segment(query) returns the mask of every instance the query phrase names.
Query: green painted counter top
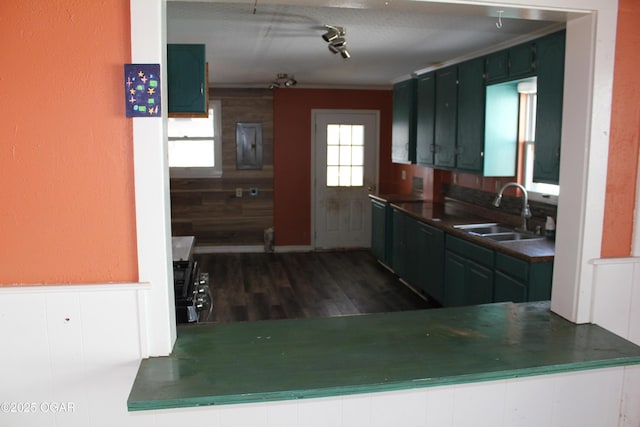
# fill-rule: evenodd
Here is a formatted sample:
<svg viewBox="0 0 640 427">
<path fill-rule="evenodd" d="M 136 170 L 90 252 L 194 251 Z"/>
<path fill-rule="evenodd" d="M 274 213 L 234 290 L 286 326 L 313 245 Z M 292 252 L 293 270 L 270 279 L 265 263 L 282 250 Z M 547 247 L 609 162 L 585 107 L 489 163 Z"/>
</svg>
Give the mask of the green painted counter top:
<svg viewBox="0 0 640 427">
<path fill-rule="evenodd" d="M 505 303 L 466 307 L 301 320 L 279 320 L 244 323 L 183 325 L 178 327 L 178 338 L 171 356 L 151 358 L 142 361 L 128 400 L 128 410 L 133 411 L 310 398 L 428 387 L 628 365 L 640 363 L 640 348 L 596 325 L 575 325 L 550 312 L 548 302 L 519 304 Z"/>
</svg>

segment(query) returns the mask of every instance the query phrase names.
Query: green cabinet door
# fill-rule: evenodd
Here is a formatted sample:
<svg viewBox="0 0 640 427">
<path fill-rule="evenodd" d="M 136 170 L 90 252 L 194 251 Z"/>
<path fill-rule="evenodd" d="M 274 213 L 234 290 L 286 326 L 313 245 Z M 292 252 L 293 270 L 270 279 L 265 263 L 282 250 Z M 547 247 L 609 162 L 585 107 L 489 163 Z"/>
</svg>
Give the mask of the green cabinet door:
<svg viewBox="0 0 640 427">
<path fill-rule="evenodd" d="M 485 267 L 472 261 L 466 261 L 465 270 L 465 305 L 485 304 L 493 302 L 494 274 L 493 269 Z"/>
<path fill-rule="evenodd" d="M 451 169 L 455 167 L 456 126 L 457 120 L 457 65 L 440 70 L 436 72 L 435 139 L 434 165 L 438 167 Z"/>
<path fill-rule="evenodd" d="M 431 73 L 421 76 L 417 80 L 417 113 L 416 146 L 417 157 L 416 162 L 421 165 L 432 166 L 434 162 L 434 151 L 435 147 L 434 142 L 435 114 L 435 73 Z"/>
<path fill-rule="evenodd" d="M 415 163 L 416 157 L 416 110 L 415 106 L 416 96 L 416 83 L 415 79 L 411 79 L 395 84 L 393 90 L 393 111 L 392 134 L 392 162 L 397 163 Z"/>
<path fill-rule="evenodd" d="M 410 268 L 411 264 L 408 256 L 407 235 L 407 225 L 408 219 L 407 215 L 396 209 L 392 209 L 392 233 L 393 237 L 392 246 L 392 250 L 393 254 L 391 267 L 396 274 L 402 278 L 407 278 L 410 274 Z"/>
<path fill-rule="evenodd" d="M 525 43 L 511 48 L 508 50 L 509 56 L 509 79 L 514 79 L 526 77 L 533 75 L 536 69 L 535 56 L 535 44 L 531 43 Z"/>
<path fill-rule="evenodd" d="M 416 276 L 418 280 L 416 285 L 430 297 L 442 304 L 444 300 L 444 231 L 423 223 L 419 223 L 415 234 L 418 242 L 416 249 Z"/>
<path fill-rule="evenodd" d="M 489 83 L 504 81 L 508 79 L 508 50 L 504 50 L 489 55 L 485 58 L 486 76 L 486 82 Z"/>
<path fill-rule="evenodd" d="M 507 302 L 509 301 L 517 303 L 527 301 L 527 285 L 524 283 L 500 271 L 495 271 L 495 293 L 494 302 Z"/>
<path fill-rule="evenodd" d="M 386 237 L 387 231 L 386 227 L 387 213 L 387 204 L 375 200 L 371 200 L 372 221 L 371 240 L 371 250 L 374 256 L 387 265 L 387 254 Z"/>
<path fill-rule="evenodd" d="M 502 302 L 507 301 L 518 302 L 548 300 L 551 298 L 551 291 L 553 271 L 553 261 L 534 262 L 530 262 L 501 253 L 496 253 L 495 264 L 495 302 Z"/>
<path fill-rule="evenodd" d="M 494 273 L 492 269 L 481 265 L 449 250 L 446 250 L 444 263 L 445 267 L 444 298 L 444 306 L 458 306 L 491 303 L 493 299 Z"/>
<path fill-rule="evenodd" d="M 493 297 L 495 254 L 493 250 L 454 236 L 447 234 L 445 240 L 444 302 L 444 306 L 456 306 L 489 303 L 493 301 Z"/>
<path fill-rule="evenodd" d="M 167 47 L 168 113 L 207 113 L 207 85 L 205 51 L 205 44 L 169 44 Z"/>
<path fill-rule="evenodd" d="M 444 306 L 448 307 L 461 306 L 465 305 L 465 282 L 466 260 L 460 256 L 450 251 L 446 250 L 445 252 L 444 265 L 444 274 L 445 278 L 444 287 Z"/>
<path fill-rule="evenodd" d="M 458 99 L 456 153 L 456 169 L 461 171 L 479 174 L 483 173 L 484 157 L 485 97 L 484 72 L 484 58 L 479 58 L 459 64 L 458 69 Z"/>
<path fill-rule="evenodd" d="M 393 225 L 393 270 L 398 276 L 415 289 L 442 303 L 444 298 L 443 291 L 443 278 L 444 274 L 443 265 L 445 232 L 425 223 L 397 209 L 392 209 Z"/>
<path fill-rule="evenodd" d="M 565 32 L 561 31 L 537 40 L 537 110 L 533 180 L 537 182 L 558 184 L 559 180 L 561 133 L 562 127 L 562 111 L 565 51 Z"/>
<path fill-rule="evenodd" d="M 492 84 L 517 79 L 534 75 L 536 68 L 536 60 L 535 56 L 536 48 L 534 43 L 525 43 L 489 55 L 485 58 L 486 76 L 486 84 Z"/>
</svg>

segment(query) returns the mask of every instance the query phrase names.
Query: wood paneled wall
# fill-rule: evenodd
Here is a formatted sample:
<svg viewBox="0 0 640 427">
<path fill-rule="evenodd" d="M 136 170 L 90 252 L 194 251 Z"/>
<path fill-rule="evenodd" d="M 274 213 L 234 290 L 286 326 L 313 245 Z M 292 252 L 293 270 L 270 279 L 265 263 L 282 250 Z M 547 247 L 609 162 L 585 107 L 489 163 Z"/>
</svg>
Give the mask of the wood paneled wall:
<svg viewBox="0 0 640 427">
<path fill-rule="evenodd" d="M 209 88 L 210 99 L 221 100 L 223 174 L 221 178 L 203 179 L 171 179 L 172 235 L 194 235 L 198 246 L 260 245 L 263 243 L 263 233 L 265 228 L 273 225 L 273 98 L 271 90 L 253 89 L 223 89 Z M 235 129 L 238 122 L 254 122 L 262 123 L 263 139 L 263 168 L 259 170 L 236 170 L 236 154 Z M 259 192 L 257 196 L 249 196 L 249 189 L 253 187 L 257 188 Z M 235 192 L 236 188 L 243 188 L 243 197 L 237 198 Z"/>
</svg>

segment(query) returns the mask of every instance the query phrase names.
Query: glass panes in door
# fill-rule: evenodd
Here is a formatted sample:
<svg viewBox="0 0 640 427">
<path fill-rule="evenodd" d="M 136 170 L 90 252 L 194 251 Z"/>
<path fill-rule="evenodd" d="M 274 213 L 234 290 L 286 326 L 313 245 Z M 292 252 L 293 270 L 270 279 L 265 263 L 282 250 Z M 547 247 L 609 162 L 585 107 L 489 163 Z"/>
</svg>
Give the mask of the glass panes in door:
<svg viewBox="0 0 640 427">
<path fill-rule="evenodd" d="M 327 187 L 362 187 L 364 184 L 364 125 L 329 124 L 327 127 L 327 178 L 326 183 Z"/>
</svg>

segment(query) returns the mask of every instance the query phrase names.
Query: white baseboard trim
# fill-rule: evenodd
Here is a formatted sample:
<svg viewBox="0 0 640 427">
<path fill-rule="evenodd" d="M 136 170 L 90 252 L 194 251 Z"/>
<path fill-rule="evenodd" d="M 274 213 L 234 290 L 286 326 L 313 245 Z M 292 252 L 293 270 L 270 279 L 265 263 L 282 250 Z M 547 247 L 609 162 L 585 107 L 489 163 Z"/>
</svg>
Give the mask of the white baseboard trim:
<svg viewBox="0 0 640 427">
<path fill-rule="evenodd" d="M 277 246 L 274 248 L 275 252 L 279 253 L 294 252 L 310 252 L 314 250 L 315 249 L 311 246 Z"/>
<path fill-rule="evenodd" d="M 147 282 L 131 283 L 119 282 L 112 283 L 97 283 L 93 284 L 89 283 L 81 284 L 34 284 L 20 285 L 20 284 L 0 286 L 0 294 L 25 294 L 34 293 L 43 294 L 48 293 L 69 292 L 73 293 L 82 292 L 103 292 L 126 291 L 147 291 L 151 290 L 151 284 Z"/>
<path fill-rule="evenodd" d="M 260 245 L 249 245 L 247 246 L 195 246 L 193 252 L 197 254 L 220 253 L 261 253 L 265 252 L 264 246 Z"/>
<path fill-rule="evenodd" d="M 194 253 L 198 254 L 221 253 L 265 253 L 264 246 L 260 245 L 248 245 L 246 246 L 196 246 L 193 251 Z M 314 250 L 313 246 L 275 246 L 274 251 L 278 253 L 291 252 L 309 252 Z"/>
</svg>

